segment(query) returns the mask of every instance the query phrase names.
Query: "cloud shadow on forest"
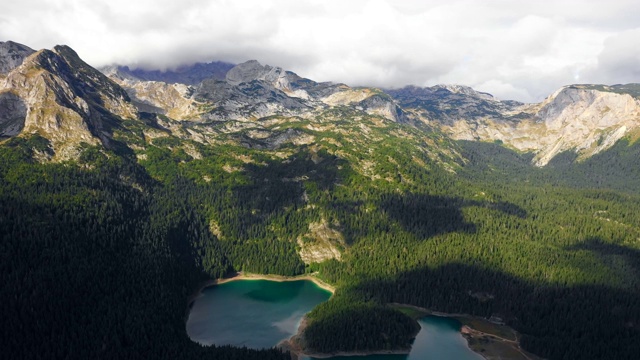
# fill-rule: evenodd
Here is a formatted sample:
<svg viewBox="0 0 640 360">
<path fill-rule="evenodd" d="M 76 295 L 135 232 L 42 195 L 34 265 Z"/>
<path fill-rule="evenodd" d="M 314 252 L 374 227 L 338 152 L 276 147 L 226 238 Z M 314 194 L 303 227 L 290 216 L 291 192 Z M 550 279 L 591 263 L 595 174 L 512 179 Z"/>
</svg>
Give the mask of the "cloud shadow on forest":
<svg viewBox="0 0 640 360">
<path fill-rule="evenodd" d="M 235 187 L 233 200 L 241 210 L 240 221 L 245 223 L 241 228 L 246 230 L 255 225 L 266 224 L 286 208 L 291 206 L 302 207 L 307 203 L 305 188 L 305 184 L 313 183 L 321 191 L 331 191 L 337 182 L 338 176 L 337 164 L 341 161 L 337 158 L 326 158 L 316 164 L 311 159 L 311 155 L 305 152 L 301 152 L 292 156 L 285 161 L 269 161 L 264 164 L 249 163 L 244 166 L 244 171 L 251 183 Z"/>
<path fill-rule="evenodd" d="M 510 326 L 521 333 L 520 342 L 523 348 L 545 358 L 580 358 L 587 354 L 597 358 L 607 358 L 616 353 L 622 358 L 631 358 L 640 351 L 640 342 L 636 341 L 640 333 L 640 309 L 637 305 L 640 300 L 640 294 L 635 291 L 600 285 L 573 285 L 569 286 L 535 285 L 519 277 L 499 271 L 460 263 L 451 263 L 435 268 L 425 267 L 399 273 L 383 280 L 379 278 L 364 279 L 342 290 L 355 298 L 391 303 L 409 304 L 440 312 L 468 314 L 488 318 L 493 315 L 501 317 Z"/>
<path fill-rule="evenodd" d="M 608 243 L 597 237 L 591 237 L 578 244 L 573 245 L 565 248 L 565 250 L 574 251 L 586 250 L 592 253 L 604 264 L 620 274 L 620 276 L 629 276 L 630 272 L 636 279 L 640 279 L 640 252 L 639 250 L 612 243 Z"/>
<path fill-rule="evenodd" d="M 472 233 L 477 232 L 477 225 L 466 221 L 462 209 L 466 207 L 479 207 L 499 211 L 505 214 L 523 218 L 527 218 L 527 211 L 516 205 L 506 202 L 496 202 L 468 200 L 456 197 L 420 194 L 393 194 L 384 198 L 379 205 L 391 219 L 396 220 L 407 231 L 411 232 L 418 238 L 425 239 L 445 233 L 457 232 Z"/>
</svg>

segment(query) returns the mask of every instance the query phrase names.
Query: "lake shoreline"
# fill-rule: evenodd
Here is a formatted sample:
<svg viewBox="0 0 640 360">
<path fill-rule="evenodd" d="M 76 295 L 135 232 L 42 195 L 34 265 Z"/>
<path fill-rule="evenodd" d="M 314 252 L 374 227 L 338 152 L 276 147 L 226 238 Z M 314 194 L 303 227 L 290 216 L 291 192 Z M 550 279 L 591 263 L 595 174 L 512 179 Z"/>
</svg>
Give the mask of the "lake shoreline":
<svg viewBox="0 0 640 360">
<path fill-rule="evenodd" d="M 249 273 L 237 272 L 232 275 L 224 278 L 207 280 L 199 284 L 196 291 L 191 294 L 187 299 L 187 306 L 184 318 L 185 324 L 189 318 L 189 314 L 195 300 L 202 295 L 202 291 L 206 288 L 234 281 L 247 280 L 264 280 L 280 282 L 305 280 L 310 281 L 320 288 L 329 292 L 333 295 L 335 292 L 336 288 L 329 284 L 319 279 L 312 274 L 306 274 L 294 276 L 273 275 L 255 274 Z"/>
<path fill-rule="evenodd" d="M 519 342 L 519 334 L 508 326 L 493 323 L 484 318 L 467 314 L 439 312 L 409 304 L 390 303 L 387 305 L 398 308 L 408 308 L 416 311 L 418 315 L 411 316 L 416 319 L 427 316 L 436 316 L 452 318 L 457 320 L 462 324 L 460 332 L 467 342 L 467 347 L 486 360 L 502 359 L 517 360 L 536 360 L 540 358 L 521 349 Z M 194 302 L 201 295 L 203 290 L 209 287 L 235 281 L 265 280 L 279 282 L 302 281 L 310 281 L 320 288 L 334 294 L 337 288 L 326 283 L 312 274 L 306 274 L 295 276 L 269 275 L 238 272 L 228 277 L 205 281 L 198 288 L 188 299 L 188 304 L 185 321 L 188 317 Z M 328 358 L 339 356 L 396 355 L 406 355 L 410 353 L 411 349 L 343 352 L 327 353 L 307 353 L 300 344 L 299 340 L 309 321 L 305 314 L 300 322 L 297 332 L 289 338 L 282 341 L 275 346 L 291 353 L 292 360 L 297 360 L 303 357 Z M 474 328 L 479 324 L 485 328 L 493 326 L 500 326 L 512 332 L 514 339 L 509 339 L 491 331 L 484 331 Z M 505 350 L 513 350 L 518 355 L 505 357 Z"/>
<path fill-rule="evenodd" d="M 326 283 L 315 276 L 311 274 L 306 274 L 294 276 L 270 275 L 255 274 L 239 272 L 232 276 L 216 280 L 213 280 L 208 284 L 202 287 L 199 291 L 200 292 L 207 287 L 226 283 L 234 281 L 247 280 L 265 280 L 278 282 L 301 281 L 305 280 L 313 282 L 316 286 L 333 294 L 335 293 L 336 288 L 331 285 Z"/>
<path fill-rule="evenodd" d="M 275 346 L 285 351 L 289 351 L 291 355 L 292 360 L 298 360 L 303 357 L 324 358 L 330 358 L 340 356 L 357 356 L 380 355 L 409 355 L 411 348 L 406 349 L 392 350 L 364 351 L 343 352 L 325 353 L 317 353 L 307 352 L 299 343 L 300 338 L 308 324 L 308 320 L 305 314 L 299 325 L 297 333 L 287 339 L 283 340 Z"/>
<path fill-rule="evenodd" d="M 390 303 L 389 305 L 397 307 L 413 309 L 421 313 L 425 316 L 435 316 L 453 318 L 461 323 L 460 332 L 467 342 L 467 347 L 478 355 L 487 360 L 540 360 L 541 358 L 533 354 L 527 352 L 520 347 L 520 337 L 519 333 L 507 325 L 490 321 L 483 317 L 459 313 L 447 313 L 435 311 L 410 304 Z M 506 338 L 507 334 L 513 336 L 513 338 Z M 511 335 L 506 333 L 511 331 Z"/>
<path fill-rule="evenodd" d="M 228 277 L 216 279 L 207 280 L 201 283 L 193 294 L 188 297 L 187 302 L 187 316 L 188 318 L 188 313 L 192 306 L 194 301 L 200 296 L 203 290 L 209 287 L 234 281 L 245 280 L 264 280 L 280 282 L 307 280 L 312 282 L 317 286 L 333 294 L 335 293 L 336 288 L 329 284 L 319 279 L 312 274 L 307 274 L 292 276 L 255 274 L 249 273 L 238 272 Z"/>
</svg>

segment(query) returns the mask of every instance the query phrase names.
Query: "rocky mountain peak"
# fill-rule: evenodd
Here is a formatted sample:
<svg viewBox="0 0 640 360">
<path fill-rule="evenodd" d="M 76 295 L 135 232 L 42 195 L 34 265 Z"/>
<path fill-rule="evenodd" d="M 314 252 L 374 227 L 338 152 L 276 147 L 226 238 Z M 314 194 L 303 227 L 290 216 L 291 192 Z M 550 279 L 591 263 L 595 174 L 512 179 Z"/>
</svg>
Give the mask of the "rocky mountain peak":
<svg viewBox="0 0 640 360">
<path fill-rule="evenodd" d="M 11 136 L 36 133 L 49 139 L 57 159 L 67 159 L 75 156 L 81 143 L 111 146 L 112 128 L 117 127 L 120 118 L 137 118 L 137 112 L 130 102 L 127 93 L 119 86 L 98 71 L 81 60 L 75 52 L 67 46 L 57 46 L 50 50 L 40 50 L 25 58 L 21 65 L 9 72 L 0 87 L 0 135 Z"/>
<path fill-rule="evenodd" d="M 175 69 L 159 70 L 149 70 L 141 68 L 131 68 L 127 66 L 112 65 L 98 69 L 105 74 L 115 80 L 127 81 L 131 82 L 150 81 L 161 82 L 169 84 L 182 84 L 192 86 L 197 85 L 207 79 L 224 80 L 227 72 L 235 66 L 229 63 L 218 61 L 207 63 L 198 63 L 180 66 Z"/>
<path fill-rule="evenodd" d="M 287 75 L 283 69 L 279 67 L 272 67 L 268 65 L 262 65 L 256 60 L 249 60 L 250 61 L 237 65 L 227 72 L 225 79 L 230 85 L 238 85 L 242 83 L 249 82 L 256 80 L 262 80 L 271 83 L 277 82 L 281 78 L 285 78 Z"/>
<path fill-rule="evenodd" d="M 401 97 L 411 97 L 424 99 L 445 98 L 452 95 L 459 95 L 468 98 L 473 98 L 492 101 L 499 101 L 490 94 L 478 91 L 468 86 L 462 85 L 454 85 L 441 84 L 430 87 L 420 87 L 412 85 L 397 89 L 389 90 L 386 91 Z"/>
<path fill-rule="evenodd" d="M 24 131 L 49 134 L 58 146 L 69 146 L 81 142 L 110 144 L 110 127 L 117 126 L 118 118 L 136 118 L 135 103 L 140 111 L 159 114 L 190 124 L 224 123 L 231 120 L 248 126 L 257 120 L 275 116 L 311 118 L 337 106 L 398 122 L 417 124 L 421 122 L 442 130 L 455 139 L 494 141 L 499 140 L 507 146 L 521 151 L 535 153 L 533 164 L 543 166 L 562 151 L 575 151 L 581 159 L 591 156 L 613 145 L 616 141 L 640 127 L 640 85 L 572 85 L 563 87 L 539 104 L 525 104 L 513 101 L 501 101 L 488 94 L 463 85 L 409 86 L 399 89 L 351 88 L 345 85 L 315 82 L 283 69 L 251 60 L 224 71 L 225 77 L 210 76 L 194 85 L 145 80 L 127 67 L 115 66 L 102 69 L 110 78 L 83 62 L 69 46 L 57 46 L 52 49 L 35 52 L 19 60 L 31 50 L 17 43 L 0 43 L 4 59 L 12 58 L 14 68 L 4 76 L 0 85 L 0 136 L 14 136 Z M 214 66 L 210 63 L 188 68 L 189 79 L 196 79 Z M 170 72 L 142 72 L 148 76 L 168 77 Z"/>
<path fill-rule="evenodd" d="M 384 91 L 392 96 L 405 110 L 412 110 L 414 117 L 420 120 L 448 126 L 461 122 L 468 122 L 473 124 L 488 118 L 505 120 L 518 115 L 518 108 L 523 104 L 512 101 L 499 101 L 489 94 L 477 91 L 467 86 L 459 85 L 438 85 L 430 87 L 422 87 L 410 86 L 398 89 Z M 465 134 L 464 139 L 475 138 L 473 135 Z"/>
<path fill-rule="evenodd" d="M 469 96 L 486 100 L 497 100 L 490 93 L 480 92 L 468 86 L 462 85 L 453 84 L 453 85 L 440 84 L 434 86 L 431 88 L 434 92 L 440 90 L 445 90 L 450 92 L 454 94 L 459 94 Z"/>
<path fill-rule="evenodd" d="M 605 129 L 629 121 L 640 121 L 640 101 L 629 94 L 613 92 L 575 86 L 565 86 L 541 103 L 539 109 L 535 115 L 538 122 L 544 122 L 547 127 L 555 130 L 569 126 L 577 126 L 592 129 Z"/>
<path fill-rule="evenodd" d="M 260 64 L 257 60 L 250 60 L 243 63 L 237 65 L 228 71 L 225 77 L 226 82 L 232 85 L 239 85 L 240 83 L 247 82 L 258 79 L 265 73 L 265 69 L 267 72 L 271 67 L 264 66 Z"/>
<path fill-rule="evenodd" d="M 108 65 L 110 66 L 101 67 L 99 70 L 106 76 L 113 80 L 119 82 L 126 81 L 132 83 L 139 82 L 144 80 L 133 75 L 130 70 L 128 66 Z"/>
<path fill-rule="evenodd" d="M 544 166 L 557 155 L 566 151 L 576 151 L 580 160 L 592 156 L 610 147 L 627 134 L 640 127 L 640 100 L 637 95 L 640 87 L 633 84 L 608 86 L 602 85 L 571 85 L 560 88 L 542 102 L 537 104 L 524 104 L 511 101 L 499 101 L 490 96 L 462 86 L 440 85 L 425 89 L 402 89 L 391 93 L 405 108 L 414 109 L 413 113 L 439 126 L 455 139 L 492 141 L 499 140 L 508 146 L 522 151 L 536 153 L 532 163 L 537 166 Z"/>
<path fill-rule="evenodd" d="M 10 41 L 0 42 L 0 74 L 6 74 L 17 67 L 23 62 L 25 58 L 34 53 L 35 51 L 27 46 Z"/>
<path fill-rule="evenodd" d="M 115 83 L 102 73 L 84 62 L 73 49 L 64 45 L 59 45 L 50 50 L 42 50 L 35 54 L 30 60 L 29 64 L 32 66 L 38 66 L 44 69 L 51 74 L 60 78 L 71 87 L 76 96 L 89 100 L 96 105 L 104 108 L 109 111 L 119 115 L 131 115 L 129 111 L 122 112 L 122 107 L 131 100 L 125 90 Z"/>
</svg>

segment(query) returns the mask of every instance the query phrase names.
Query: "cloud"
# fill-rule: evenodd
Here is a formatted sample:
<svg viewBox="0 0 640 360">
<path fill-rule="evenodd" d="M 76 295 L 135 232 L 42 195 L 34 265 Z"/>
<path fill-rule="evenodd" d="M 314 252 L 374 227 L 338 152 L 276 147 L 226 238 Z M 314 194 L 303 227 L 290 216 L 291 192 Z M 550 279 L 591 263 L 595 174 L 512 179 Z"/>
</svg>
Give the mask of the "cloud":
<svg viewBox="0 0 640 360">
<path fill-rule="evenodd" d="M 640 2 L 633 0 L 560 0 L 547 3 L 504 0 L 451 0 L 447 1 L 423 0 L 312 0 L 303 2 L 296 0 L 215 0 L 211 1 L 127 0 L 94 1 L 70 0 L 24 0 L 5 4 L 0 15 L 0 39 L 17 41 L 35 48 L 47 48 L 63 43 L 71 46 L 88 62 L 95 66 L 117 63 L 148 68 L 164 69 L 195 62 L 220 60 L 238 63 L 250 59 L 282 67 L 318 81 L 333 81 L 356 85 L 395 87 L 411 84 L 422 86 L 444 83 L 464 84 L 493 93 L 500 98 L 512 98 L 523 101 L 538 101 L 562 85 L 579 82 L 640 82 L 638 67 L 640 40 L 637 16 L 640 11 Z"/>
<path fill-rule="evenodd" d="M 595 82 L 612 83 L 627 83 L 631 81 L 640 82 L 640 27 L 635 29 L 622 32 L 610 37 L 605 40 L 603 50 L 597 58 L 597 63 L 593 68 L 588 70 L 584 75 Z"/>
</svg>

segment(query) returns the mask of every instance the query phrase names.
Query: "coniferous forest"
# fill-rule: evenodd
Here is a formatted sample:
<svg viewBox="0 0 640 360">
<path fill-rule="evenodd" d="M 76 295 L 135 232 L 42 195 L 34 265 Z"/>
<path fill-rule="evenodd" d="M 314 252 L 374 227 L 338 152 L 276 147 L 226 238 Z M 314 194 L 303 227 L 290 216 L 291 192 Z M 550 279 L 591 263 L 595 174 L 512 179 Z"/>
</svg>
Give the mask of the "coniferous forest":
<svg viewBox="0 0 640 360">
<path fill-rule="evenodd" d="M 608 161 L 595 157 L 580 163 L 562 158 L 542 169 L 529 166 L 530 155 L 515 153 L 496 144 L 438 141 L 460 155 L 452 161 L 422 151 L 427 145 L 406 137 L 391 135 L 394 131 L 417 132 L 396 123 L 380 130 L 375 145 L 365 151 L 341 133 L 317 133 L 319 146 L 287 145 L 277 151 L 225 143 L 210 146 L 169 136 L 149 141 L 135 137 L 138 125 L 124 124 L 119 146 L 109 150 L 87 146 L 76 161 L 54 163 L 35 160 L 48 149 L 47 140 L 38 136 L 11 138 L 0 145 L 0 247 L 3 357 L 12 358 L 155 358 L 286 359 L 289 355 L 277 350 L 255 350 L 200 346 L 187 338 L 185 324 L 188 300 L 202 282 L 236 272 L 293 275 L 313 272 L 338 288 L 335 297 L 310 312 L 305 344 L 316 351 L 389 349 L 407 346 L 417 329 L 411 319 L 386 304 L 405 303 L 444 312 L 500 317 L 522 334 L 522 346 L 528 351 L 549 359 L 635 359 L 640 352 L 640 199 L 636 161 L 640 145 L 622 142 L 600 156 L 625 160 Z M 324 223 L 342 234 L 342 258 L 305 265 L 298 253 L 298 240 L 308 234 L 310 223 Z M 186 145 L 203 155 L 196 158 L 185 151 Z M 127 147 L 137 140 L 137 151 Z"/>
</svg>

